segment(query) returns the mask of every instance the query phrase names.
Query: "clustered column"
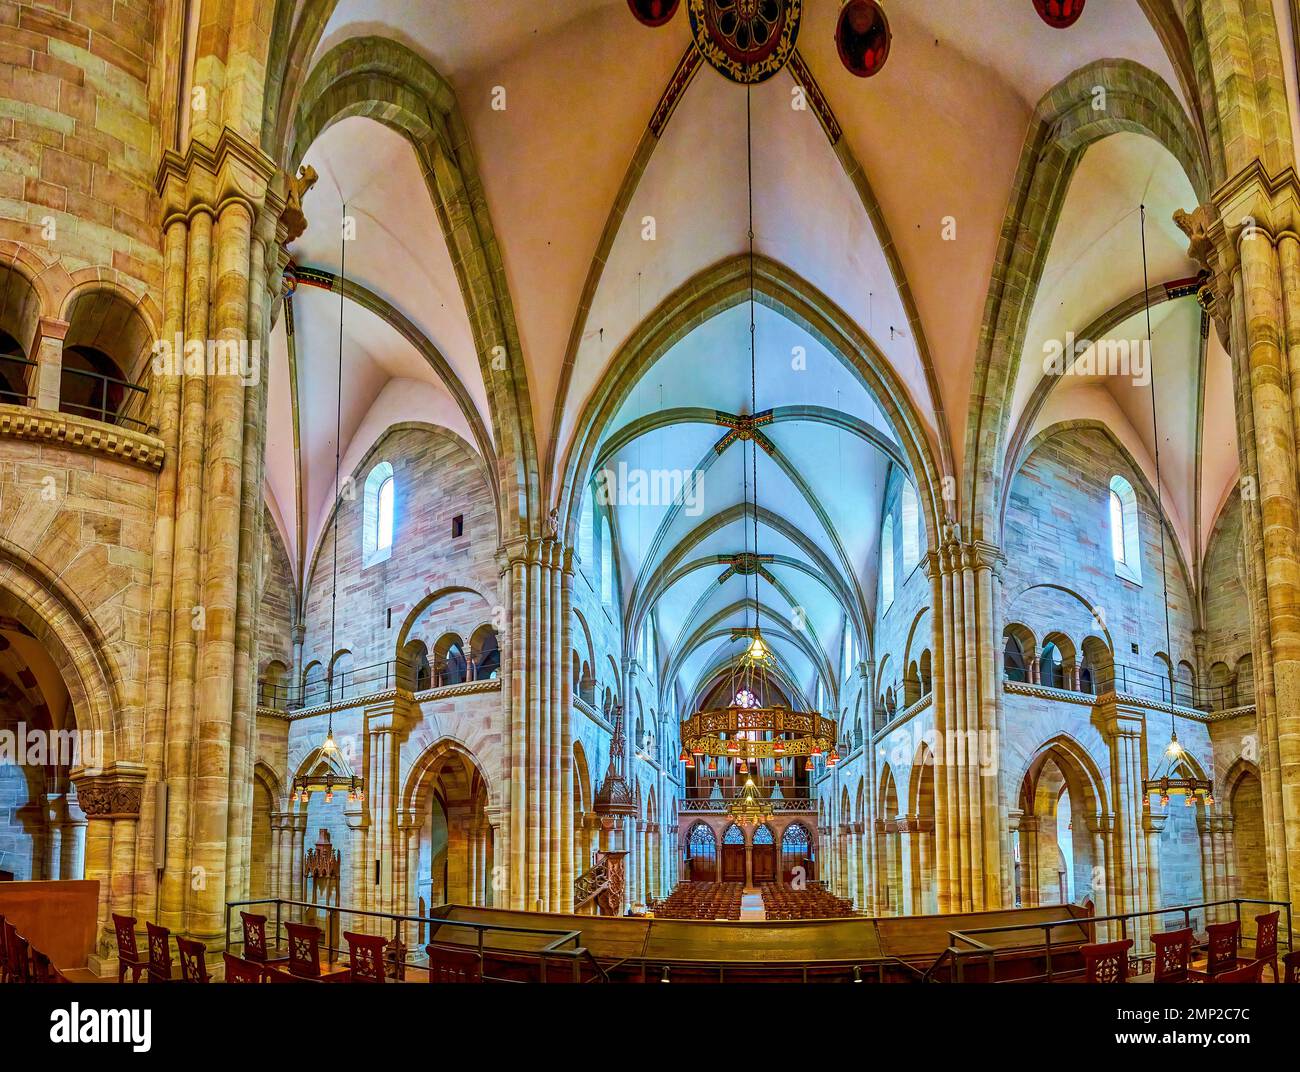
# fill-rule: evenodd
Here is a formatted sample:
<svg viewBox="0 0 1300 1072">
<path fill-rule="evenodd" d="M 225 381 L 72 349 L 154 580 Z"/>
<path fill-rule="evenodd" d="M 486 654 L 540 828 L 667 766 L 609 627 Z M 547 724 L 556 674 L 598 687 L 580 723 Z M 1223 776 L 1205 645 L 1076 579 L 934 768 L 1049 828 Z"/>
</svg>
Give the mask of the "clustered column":
<svg viewBox="0 0 1300 1072">
<path fill-rule="evenodd" d="M 939 912 L 981 911 L 1010 903 L 1011 883 L 1002 817 L 1006 810 L 1004 778 L 995 758 L 1001 753 L 1003 709 L 998 664 L 1000 645 L 999 609 L 1001 553 L 995 546 L 981 541 L 964 543 L 955 537 L 955 533 L 925 560 L 932 587 L 934 650 L 943 654 L 935 663 L 934 713 L 936 730 L 935 811 L 936 880 Z"/>
<path fill-rule="evenodd" d="M 517 540 L 504 555 L 510 582 L 510 638 L 507 675 L 510 711 L 510 825 L 507 834 L 511 907 L 517 909 L 570 912 L 573 902 L 572 742 L 569 715 L 572 703 L 570 619 L 571 615 L 572 553 L 553 538 Z"/>
<path fill-rule="evenodd" d="M 265 374 L 262 360 L 280 262 L 276 228 L 284 202 L 270 190 L 278 169 L 261 151 L 227 130 L 212 151 L 193 142 L 186 157 L 165 153 L 157 184 L 163 207 L 163 350 L 156 356 L 156 419 L 167 450 L 158 493 L 146 748 L 147 765 L 168 786 L 165 858 L 157 917 L 172 930 L 209 942 L 221 940 L 226 900 L 246 894 L 245 858 L 251 838 L 251 766 L 255 598 L 264 428 Z M 144 852 L 152 852 L 152 799 L 146 803 Z"/>
</svg>

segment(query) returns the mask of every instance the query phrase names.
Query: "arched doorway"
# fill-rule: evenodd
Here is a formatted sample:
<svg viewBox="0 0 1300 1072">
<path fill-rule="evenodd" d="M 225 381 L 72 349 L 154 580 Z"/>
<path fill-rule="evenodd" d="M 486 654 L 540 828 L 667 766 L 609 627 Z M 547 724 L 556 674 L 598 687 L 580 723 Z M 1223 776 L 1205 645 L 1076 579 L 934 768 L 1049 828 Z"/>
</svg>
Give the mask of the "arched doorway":
<svg viewBox="0 0 1300 1072">
<path fill-rule="evenodd" d="M 83 875 L 86 821 L 76 801 L 69 775 L 75 760 L 74 746 L 80 744 L 69 694 L 59 670 L 43 644 L 20 621 L 0 615 L 0 733 L 15 746 L 0 767 L 0 879 L 22 881 L 79 878 Z"/>
<path fill-rule="evenodd" d="M 493 905 L 492 873 L 494 862 L 495 832 L 488 818 L 489 785 L 471 756 L 457 745 L 445 739 L 430 746 L 415 765 L 405 795 L 416 821 L 406 830 L 407 841 L 397 859 L 414 861 L 406 880 L 406 904 L 412 905 L 423 895 L 430 905 L 453 904 L 485 906 Z"/>
<path fill-rule="evenodd" d="M 878 887 L 883 895 L 880 910 L 882 914 L 893 915 L 904 914 L 905 909 L 900 835 L 898 831 L 899 800 L 897 788 L 892 769 L 886 764 L 881 777 L 877 826 L 877 849 Z"/>
<path fill-rule="evenodd" d="M 752 878 L 755 885 L 763 883 L 775 883 L 777 878 L 777 866 L 775 840 L 771 827 L 765 823 L 757 827 L 752 836 Z"/>
<path fill-rule="evenodd" d="M 1106 891 L 1094 886 L 1095 876 L 1104 875 L 1104 860 L 1098 857 L 1101 841 L 1089 827 L 1089 817 L 1106 814 L 1099 773 L 1072 740 L 1062 737 L 1043 746 L 1031 762 L 1021 786 L 1021 818 L 1014 838 L 1021 863 L 1017 901 L 1025 906 L 1078 903 L 1090 897 L 1101 913 Z"/>
<path fill-rule="evenodd" d="M 686 841 L 686 872 L 688 881 L 715 881 L 718 875 L 717 860 L 717 838 L 712 828 L 702 821 L 697 821 L 689 831 Z"/>
<path fill-rule="evenodd" d="M 744 883 L 746 879 L 746 840 L 743 832 L 737 824 L 732 823 L 724 830 L 722 840 L 721 875 L 722 881 Z"/>
<path fill-rule="evenodd" d="M 1253 769 L 1245 769 L 1231 786 L 1228 801 L 1228 815 L 1231 821 L 1233 870 L 1230 896 L 1255 899 L 1268 899 L 1269 889 L 1261 781 Z"/>
<path fill-rule="evenodd" d="M 794 822 L 787 827 L 783 833 L 781 841 L 780 872 L 782 882 L 786 884 L 795 884 L 796 880 L 801 878 L 805 881 L 810 881 L 816 878 L 812 837 L 807 828 L 800 822 Z"/>
</svg>

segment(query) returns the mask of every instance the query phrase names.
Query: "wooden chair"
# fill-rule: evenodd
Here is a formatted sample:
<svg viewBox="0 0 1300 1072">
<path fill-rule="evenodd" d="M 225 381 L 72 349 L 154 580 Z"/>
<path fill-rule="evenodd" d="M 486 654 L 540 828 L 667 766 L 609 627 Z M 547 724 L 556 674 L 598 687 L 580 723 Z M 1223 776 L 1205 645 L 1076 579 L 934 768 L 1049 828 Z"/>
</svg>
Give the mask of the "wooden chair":
<svg viewBox="0 0 1300 1072">
<path fill-rule="evenodd" d="M 1193 935 L 1191 928 L 1185 928 L 1177 931 L 1162 933 L 1152 933 L 1151 940 L 1154 951 L 1154 983 L 1185 983 L 1191 980 L 1190 964 Z"/>
<path fill-rule="evenodd" d="M 290 922 L 285 924 L 288 940 L 289 955 L 287 962 L 289 975 L 299 978 L 316 979 L 320 977 L 319 949 L 322 932 L 320 928 L 312 925 Z"/>
<path fill-rule="evenodd" d="M 1274 982 L 1279 981 L 1277 940 L 1280 911 L 1276 910 L 1256 917 L 1257 927 L 1254 952 L 1254 960 L 1270 964 Z"/>
<path fill-rule="evenodd" d="M 228 953 L 223 953 L 225 968 L 225 983 L 261 983 L 265 981 L 267 974 L 261 965 Z"/>
<path fill-rule="evenodd" d="M 1261 960 L 1247 962 L 1241 966 L 1209 977 L 1212 983 L 1260 983 L 1262 971 L 1265 962 Z"/>
<path fill-rule="evenodd" d="M 206 967 L 206 946 L 202 943 L 177 936 L 176 940 L 181 964 L 181 981 L 187 983 L 209 983 L 212 978 Z"/>
<path fill-rule="evenodd" d="M 47 984 L 67 982 L 66 978 L 54 966 L 48 956 L 42 952 L 34 949 L 31 952 L 31 972 L 33 982 L 40 984 Z"/>
<path fill-rule="evenodd" d="M 384 983 L 386 979 L 384 956 L 384 950 L 389 940 L 379 936 L 347 932 L 342 935 L 348 944 L 351 970 L 350 981 L 356 983 Z"/>
<path fill-rule="evenodd" d="M 137 946 L 135 926 L 136 918 L 112 914 L 117 947 L 118 963 L 118 982 L 123 983 L 126 970 L 131 969 L 133 982 L 138 982 L 141 973 L 147 970 L 148 963 L 140 954 Z"/>
<path fill-rule="evenodd" d="M 20 935 L 12 924 L 6 923 L 6 927 L 8 934 L 8 952 L 7 956 L 10 963 L 10 982 L 25 984 L 32 982 L 29 948 L 28 940 Z"/>
<path fill-rule="evenodd" d="M 426 946 L 429 962 L 429 978 L 432 983 L 478 984 L 483 983 L 480 960 L 477 952 L 466 948 L 430 944 Z"/>
<path fill-rule="evenodd" d="M 1282 959 L 1284 967 L 1283 979 L 1284 983 L 1300 983 L 1300 949 L 1286 953 Z"/>
<path fill-rule="evenodd" d="M 1125 939 L 1119 941 L 1081 945 L 1079 950 L 1085 962 L 1085 982 L 1090 984 L 1095 983 L 1123 983 L 1127 981 L 1129 968 L 1129 958 L 1128 954 L 1134 943 L 1133 939 Z"/>
<path fill-rule="evenodd" d="M 1238 955 L 1240 940 L 1240 923 L 1235 920 L 1230 922 L 1208 925 L 1207 961 L 1205 971 L 1192 973 L 1205 979 L 1213 980 L 1215 977 L 1238 968 L 1243 964 Z"/>
<path fill-rule="evenodd" d="M 172 981 L 172 960 L 170 948 L 170 930 L 147 921 L 146 925 L 148 954 L 147 977 L 149 983 L 163 983 Z"/>
<path fill-rule="evenodd" d="M 7 930 L 7 923 L 4 916 L 0 914 L 0 983 L 7 982 L 9 976 Z"/>
</svg>

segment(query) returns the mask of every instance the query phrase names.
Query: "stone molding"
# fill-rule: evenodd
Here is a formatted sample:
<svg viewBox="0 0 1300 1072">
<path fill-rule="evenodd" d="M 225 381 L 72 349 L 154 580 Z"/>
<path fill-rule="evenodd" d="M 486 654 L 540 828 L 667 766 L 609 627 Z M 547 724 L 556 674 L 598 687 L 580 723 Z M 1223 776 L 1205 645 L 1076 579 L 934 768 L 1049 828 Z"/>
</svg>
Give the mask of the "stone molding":
<svg viewBox="0 0 1300 1072">
<path fill-rule="evenodd" d="M 54 442 L 71 449 L 104 456 L 152 471 L 161 470 L 164 454 L 164 444 L 154 436 L 71 414 L 0 403 L 0 437 Z"/>
<path fill-rule="evenodd" d="M 429 701 L 448 699 L 471 694 L 499 691 L 503 685 L 499 678 L 464 682 L 415 692 L 403 689 L 386 690 L 332 703 L 326 703 L 289 711 L 262 705 L 257 706 L 256 712 L 259 717 L 267 717 L 289 722 L 335 713 L 387 704 L 396 705 L 401 702 L 417 705 Z"/>
</svg>

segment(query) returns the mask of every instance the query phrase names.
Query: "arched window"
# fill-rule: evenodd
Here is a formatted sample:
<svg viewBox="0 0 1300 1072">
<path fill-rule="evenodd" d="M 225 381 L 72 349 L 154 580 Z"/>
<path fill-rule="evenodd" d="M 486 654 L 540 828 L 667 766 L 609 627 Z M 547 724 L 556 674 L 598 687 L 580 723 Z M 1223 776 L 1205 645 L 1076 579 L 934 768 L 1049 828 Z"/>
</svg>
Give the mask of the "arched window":
<svg viewBox="0 0 1300 1072">
<path fill-rule="evenodd" d="M 1136 496 L 1132 486 L 1123 476 L 1115 475 L 1110 482 L 1109 506 L 1111 535 L 1111 549 L 1116 574 L 1137 584 L 1141 584 L 1141 551 L 1138 521 L 1138 509 Z"/>
<path fill-rule="evenodd" d="M 743 845 L 745 841 L 744 835 L 740 827 L 733 823 L 724 831 L 722 841 L 724 845 Z"/>
<path fill-rule="evenodd" d="M 600 567 L 600 596 L 602 604 L 609 605 L 613 600 L 613 574 L 612 551 L 609 526 L 607 518 L 603 514 L 600 518 L 600 545 L 599 549 Z"/>
<path fill-rule="evenodd" d="M 1022 647 L 1018 639 L 1013 635 L 1008 634 L 1005 639 L 1004 650 L 1004 673 L 1007 680 L 1015 682 L 1026 682 L 1028 678 L 1027 665 Z"/>
<path fill-rule="evenodd" d="M 915 487 L 908 481 L 904 481 L 902 488 L 900 513 L 901 513 L 902 557 L 903 571 L 905 578 L 919 562 L 920 552 L 920 519 L 919 504 Z"/>
<path fill-rule="evenodd" d="M 498 678 L 500 669 L 500 655 L 498 639 L 496 631 L 491 625 L 483 625 L 471 636 L 471 649 L 475 671 L 474 675 L 477 680 L 489 680 Z"/>
<path fill-rule="evenodd" d="M 592 492 L 589 487 L 582 499 L 580 514 L 578 541 L 578 556 L 589 578 L 594 578 L 597 565 L 595 550 L 595 524 Z"/>
<path fill-rule="evenodd" d="M 770 845 L 774 844 L 774 838 L 772 829 L 765 823 L 757 827 L 752 836 L 752 845 Z"/>
<path fill-rule="evenodd" d="M 892 603 L 894 596 L 894 532 L 895 526 L 894 517 L 892 513 L 885 519 L 881 539 L 881 601 L 883 609 L 887 609 Z"/>
<path fill-rule="evenodd" d="M 380 462 L 371 470 L 366 479 L 363 491 L 363 569 L 390 558 L 394 540 L 395 516 L 395 486 L 393 468 L 388 462 Z"/>
<path fill-rule="evenodd" d="M 1040 683 L 1045 686 L 1060 689 L 1066 688 L 1066 683 L 1062 653 L 1055 643 L 1048 643 L 1043 648 L 1040 663 Z"/>
<path fill-rule="evenodd" d="M 692 865 L 689 872 L 692 878 L 698 877 L 705 880 L 712 879 L 715 873 L 717 853 L 717 843 L 716 836 L 711 828 L 703 822 L 697 822 L 691 829 L 687 838 L 687 859 Z"/>
<path fill-rule="evenodd" d="M 809 866 L 812 857 L 811 840 L 808 830 L 801 824 L 796 822 L 787 827 L 781 839 L 781 866 L 782 878 L 786 880 L 797 868 Z"/>
</svg>

